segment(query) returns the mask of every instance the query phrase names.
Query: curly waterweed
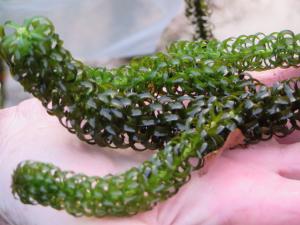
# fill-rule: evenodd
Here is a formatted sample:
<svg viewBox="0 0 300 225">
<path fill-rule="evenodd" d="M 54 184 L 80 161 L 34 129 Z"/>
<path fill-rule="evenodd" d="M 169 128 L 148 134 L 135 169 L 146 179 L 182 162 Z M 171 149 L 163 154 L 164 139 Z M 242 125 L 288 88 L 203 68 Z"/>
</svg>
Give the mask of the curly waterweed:
<svg viewBox="0 0 300 225">
<path fill-rule="evenodd" d="M 191 101 L 199 95 L 214 95 L 219 96 L 230 95 L 234 92 L 244 91 L 239 75 L 242 71 L 270 69 L 279 66 L 294 66 L 298 64 L 299 50 L 299 35 L 295 35 L 289 31 L 285 31 L 265 36 L 261 34 L 228 39 L 221 42 L 217 41 L 177 42 L 170 47 L 168 53 L 158 53 L 153 56 L 135 60 L 126 66 L 111 70 L 89 67 L 72 58 L 71 54 L 62 47 L 62 42 L 54 31 L 53 25 L 45 18 L 35 18 L 26 22 L 23 26 L 13 25 L 17 32 L 3 37 L 1 53 L 11 67 L 12 74 L 24 87 L 28 91 L 41 100 L 49 113 L 55 115 L 68 130 L 77 134 L 80 139 L 92 144 L 121 148 L 131 147 L 136 150 L 153 149 L 161 148 L 172 138 L 184 130 L 186 121 L 190 116 L 186 113 L 189 107 L 183 104 L 184 100 Z"/>
<path fill-rule="evenodd" d="M 212 31 L 212 25 L 210 21 L 209 20 L 211 13 L 211 9 L 210 5 L 209 0 L 185 0 L 186 6 L 185 15 L 189 18 L 191 22 L 195 27 L 195 32 L 194 39 L 196 40 L 200 39 L 205 40 L 209 40 L 214 38 Z"/>
<path fill-rule="evenodd" d="M 20 164 L 13 175 L 13 192 L 19 196 L 22 202 L 30 204 L 37 203 L 59 209 L 64 209 L 72 215 L 81 216 L 121 216 L 130 215 L 150 209 L 159 202 L 173 195 L 189 180 L 191 171 L 203 167 L 205 156 L 222 147 L 230 132 L 238 128 L 242 131 L 247 141 L 252 142 L 268 139 L 273 135 L 284 136 L 299 128 L 300 112 L 300 103 L 299 78 L 280 83 L 268 88 L 252 78 L 245 79 L 243 72 L 251 70 L 264 70 L 277 67 L 297 66 L 300 62 L 300 34 L 295 35 L 290 31 L 284 31 L 267 35 L 259 34 L 217 41 L 176 42 L 166 52 L 132 61 L 129 65 L 111 70 L 87 66 L 72 57 L 70 53 L 63 48 L 63 43 L 55 32 L 52 23 L 45 18 L 37 17 L 25 21 L 23 25 L 8 23 L 16 31 L 7 35 L 2 31 L 0 38 L 0 56 L 6 61 L 15 79 L 42 102 L 50 114 L 55 115 L 66 128 L 88 143 L 120 148 L 131 147 L 136 150 L 151 149 L 161 149 L 151 158 L 138 167 L 133 168 L 119 175 L 101 177 L 89 177 L 63 171 L 53 165 L 36 162 L 27 161 Z M 194 158 L 198 159 L 197 163 L 190 162 Z"/>
</svg>

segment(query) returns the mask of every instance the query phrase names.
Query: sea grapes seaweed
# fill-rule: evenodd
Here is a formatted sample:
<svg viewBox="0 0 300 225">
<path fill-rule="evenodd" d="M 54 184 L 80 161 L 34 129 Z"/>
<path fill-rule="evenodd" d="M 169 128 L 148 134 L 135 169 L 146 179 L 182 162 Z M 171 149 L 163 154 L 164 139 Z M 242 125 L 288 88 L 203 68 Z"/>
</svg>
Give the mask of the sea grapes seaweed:
<svg viewBox="0 0 300 225">
<path fill-rule="evenodd" d="M 13 192 L 19 196 L 22 202 L 32 204 L 37 203 L 59 209 L 64 209 L 74 216 L 124 216 L 150 209 L 157 203 L 173 195 L 189 180 L 191 171 L 201 168 L 204 163 L 205 156 L 222 147 L 230 132 L 237 128 L 241 129 L 248 141 L 268 140 L 272 135 L 283 136 L 299 128 L 299 110 L 300 104 L 299 78 L 277 84 L 269 89 L 251 77 L 244 79 L 244 70 L 262 70 L 279 66 L 297 66 L 300 61 L 300 35 L 295 35 L 289 30 L 265 36 L 261 34 L 228 39 L 222 42 L 215 41 L 179 42 L 171 46 L 166 54 L 160 53 L 153 56 L 135 60 L 127 66 L 111 70 L 89 67 L 72 58 L 71 54 L 64 48 L 50 21 L 44 18 L 37 17 L 26 21 L 23 26 L 9 23 L 15 30 L 11 35 L 0 35 L 0 56 L 7 62 L 14 77 L 29 91 L 39 98 L 50 114 L 56 115 L 65 126 L 83 140 L 103 146 L 128 147 L 137 143 L 147 148 L 162 148 L 154 156 L 141 165 L 116 176 L 94 177 L 63 171 L 53 165 L 38 162 L 26 161 L 20 164 L 13 175 Z M 189 100 L 187 106 L 183 105 L 183 100 Z M 194 158 L 198 159 L 197 163 L 190 160 Z"/>
</svg>

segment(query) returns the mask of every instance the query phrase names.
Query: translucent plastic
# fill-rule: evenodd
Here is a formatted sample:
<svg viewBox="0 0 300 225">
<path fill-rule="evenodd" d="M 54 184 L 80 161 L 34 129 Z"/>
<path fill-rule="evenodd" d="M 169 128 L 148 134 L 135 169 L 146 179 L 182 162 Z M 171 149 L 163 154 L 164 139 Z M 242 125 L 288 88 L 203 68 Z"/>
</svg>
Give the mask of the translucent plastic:
<svg viewBox="0 0 300 225">
<path fill-rule="evenodd" d="M 78 0 L 10 0 L 11 1 L 0 0 L 0 23 L 9 20 L 20 22 L 25 18 L 31 17 L 35 15 L 47 16 L 53 21 L 58 32 L 65 43 L 66 48 L 71 50 L 75 57 L 87 60 L 96 60 L 115 57 L 125 57 L 152 53 L 155 49 L 163 30 L 178 12 L 183 3 L 183 0 L 84 0 L 86 1 Z"/>
</svg>

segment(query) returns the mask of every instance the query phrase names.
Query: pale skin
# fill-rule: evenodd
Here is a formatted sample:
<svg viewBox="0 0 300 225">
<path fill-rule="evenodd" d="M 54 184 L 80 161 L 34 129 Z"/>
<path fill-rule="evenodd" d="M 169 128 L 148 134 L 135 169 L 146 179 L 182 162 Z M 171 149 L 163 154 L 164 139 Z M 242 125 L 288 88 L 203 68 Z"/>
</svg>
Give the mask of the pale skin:
<svg viewBox="0 0 300 225">
<path fill-rule="evenodd" d="M 53 163 L 64 169 L 80 172 L 90 175 L 104 175 L 108 173 L 118 173 L 140 163 L 150 156 L 152 152 L 139 153 L 131 151 L 111 151 L 111 149 L 102 149 L 96 146 L 91 146 L 79 141 L 75 136 L 69 133 L 61 126 L 56 118 L 49 116 L 39 102 L 35 98 L 24 102 L 17 106 L 0 111 L 0 216 L 11 224 L 20 225 L 58 225 L 62 224 L 75 225 L 162 225 L 234 225 L 238 224 L 249 225 L 280 225 L 284 224 L 295 225 L 300 223 L 300 132 L 295 132 L 289 137 L 278 140 L 274 138 L 270 141 L 248 146 L 247 148 L 238 147 L 230 151 L 226 150 L 210 164 L 205 174 L 200 170 L 193 173 L 192 178 L 174 197 L 156 206 L 153 210 L 127 218 L 75 218 L 62 211 L 57 211 L 47 207 L 24 205 L 13 198 L 10 187 L 11 181 L 11 175 L 17 164 L 21 161 L 30 159 Z M 300 69 L 291 68 L 289 69 L 280 69 L 259 73 L 252 73 L 257 78 L 269 85 L 278 80 L 284 80 L 294 76 L 300 76 Z M 0 225 L 5 223 L 0 221 Z"/>
</svg>

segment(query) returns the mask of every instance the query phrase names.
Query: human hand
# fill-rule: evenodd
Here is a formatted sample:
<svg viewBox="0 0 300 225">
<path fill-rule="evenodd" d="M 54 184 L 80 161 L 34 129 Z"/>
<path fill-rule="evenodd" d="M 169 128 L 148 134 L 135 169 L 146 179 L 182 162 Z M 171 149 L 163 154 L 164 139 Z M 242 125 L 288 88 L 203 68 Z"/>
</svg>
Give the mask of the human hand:
<svg viewBox="0 0 300 225">
<path fill-rule="evenodd" d="M 269 141 L 250 146 L 246 149 L 238 148 L 234 150 L 223 152 L 210 167 L 208 172 L 204 175 L 201 170 L 193 173 L 192 178 L 175 196 L 157 206 L 152 210 L 132 217 L 118 218 L 75 218 L 62 211 L 57 211 L 48 207 L 25 205 L 14 199 L 11 193 L 11 176 L 18 163 L 24 160 L 35 160 L 53 163 L 63 169 L 93 175 L 103 176 L 108 173 L 118 173 L 140 163 L 151 156 L 152 152 L 115 151 L 88 145 L 79 141 L 75 136 L 67 132 L 54 117 L 50 117 L 45 110 L 37 100 L 33 99 L 23 102 L 18 106 L 0 111 L 0 215 L 10 223 L 18 225 L 24 224 L 51 225 L 65 224 L 72 225 L 98 225 L 105 224 L 116 225 L 120 224 L 141 225 L 192 225 L 259 224 L 264 225 L 299 224 L 300 218 L 300 210 L 298 206 L 300 202 L 300 133 L 296 132 L 291 136 L 280 141 L 273 139 Z M 268 84 L 299 74 L 300 70 L 292 69 L 284 70 L 278 70 L 261 73 L 254 73 L 255 77 Z"/>
</svg>

